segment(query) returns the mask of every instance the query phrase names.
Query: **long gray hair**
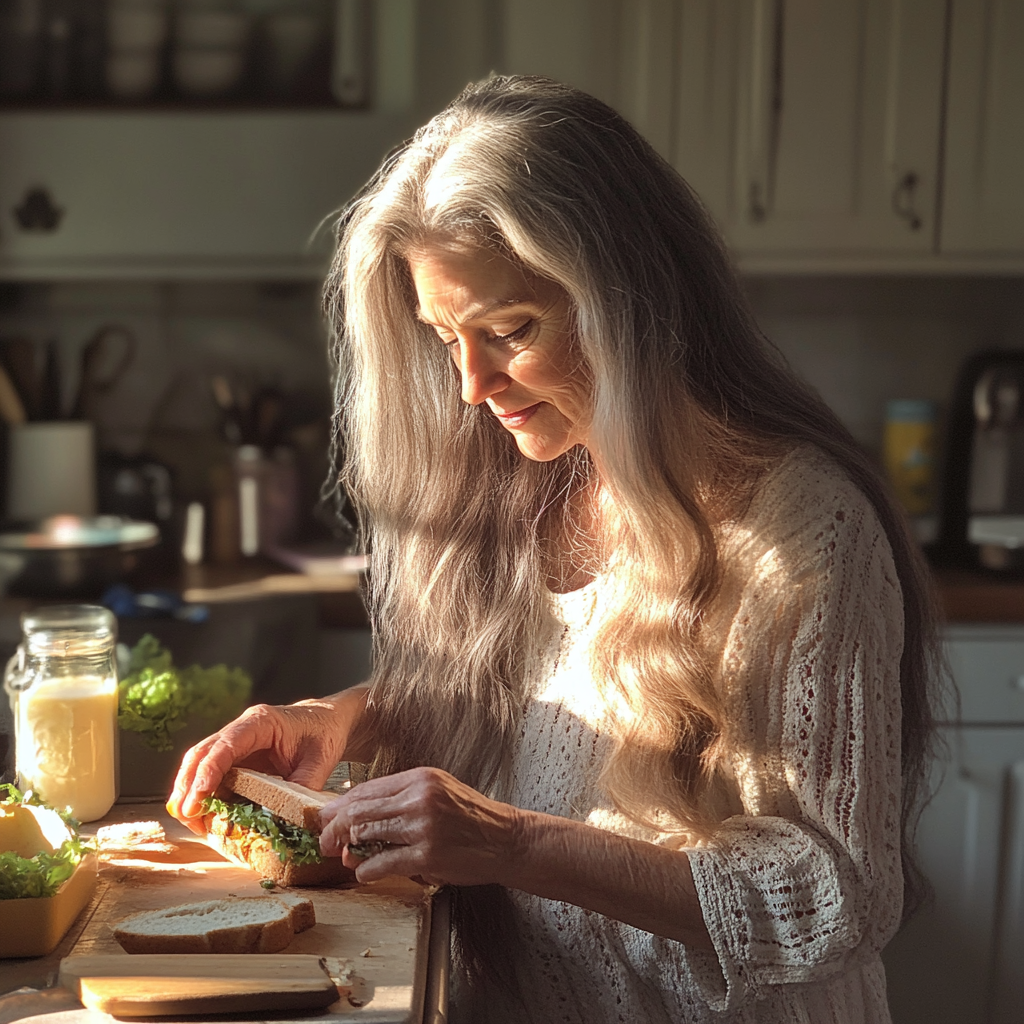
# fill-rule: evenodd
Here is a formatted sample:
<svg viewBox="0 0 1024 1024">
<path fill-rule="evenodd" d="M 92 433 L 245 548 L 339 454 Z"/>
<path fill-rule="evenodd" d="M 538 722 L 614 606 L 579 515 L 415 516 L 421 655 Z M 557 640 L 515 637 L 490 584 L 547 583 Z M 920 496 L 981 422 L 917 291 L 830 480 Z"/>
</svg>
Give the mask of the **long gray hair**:
<svg viewBox="0 0 1024 1024">
<path fill-rule="evenodd" d="M 691 836 L 713 833 L 715 778 L 727 752 L 728 732 L 701 630 L 722 578 L 715 528 L 743 510 L 764 470 L 793 445 L 808 441 L 831 455 L 873 504 L 890 542 L 905 601 L 905 646 L 901 666 L 905 830 L 922 789 L 932 722 L 928 694 L 935 653 L 934 618 L 923 564 L 873 466 L 825 404 L 792 373 L 755 325 L 712 221 L 682 178 L 615 111 L 584 93 L 540 78 L 496 77 L 472 86 L 390 157 L 345 213 L 325 299 L 339 347 L 339 427 L 346 453 L 342 477 L 361 519 L 373 560 L 368 602 L 375 631 L 375 665 L 368 713 L 380 751 L 374 770 L 381 773 L 421 764 L 438 765 L 484 791 L 500 780 L 524 701 L 524 686 L 538 637 L 547 635 L 547 540 L 562 530 L 571 499 L 594 475 L 594 458 L 578 450 L 544 465 L 527 461 L 489 411 L 461 402 L 455 369 L 431 328 L 417 322 L 407 255 L 446 243 L 493 247 L 569 294 L 578 344 L 593 383 L 590 441 L 613 512 L 602 519 L 601 569 L 615 598 L 603 621 L 598 677 L 637 711 L 634 727 L 624 727 L 602 782 L 621 810 L 642 822 L 666 811 Z M 911 858 L 904 857 L 909 912 L 919 889 Z"/>
</svg>

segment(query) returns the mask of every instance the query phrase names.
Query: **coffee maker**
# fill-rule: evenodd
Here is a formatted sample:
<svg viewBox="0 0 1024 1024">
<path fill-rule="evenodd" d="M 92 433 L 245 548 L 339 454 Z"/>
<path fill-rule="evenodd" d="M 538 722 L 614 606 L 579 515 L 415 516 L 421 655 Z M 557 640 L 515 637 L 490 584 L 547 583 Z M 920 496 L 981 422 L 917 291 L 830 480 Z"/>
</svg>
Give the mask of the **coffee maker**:
<svg viewBox="0 0 1024 1024">
<path fill-rule="evenodd" d="M 970 357 L 960 371 L 949 412 L 938 539 L 932 551 L 933 561 L 945 567 L 1024 576 L 1024 351 L 988 351 Z"/>
</svg>

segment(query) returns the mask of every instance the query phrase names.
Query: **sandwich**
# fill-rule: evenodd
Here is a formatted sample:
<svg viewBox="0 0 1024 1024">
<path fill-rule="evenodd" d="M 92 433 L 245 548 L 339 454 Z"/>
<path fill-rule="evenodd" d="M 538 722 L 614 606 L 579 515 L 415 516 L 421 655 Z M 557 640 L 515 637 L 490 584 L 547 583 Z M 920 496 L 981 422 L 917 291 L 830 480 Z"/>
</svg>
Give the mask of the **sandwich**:
<svg viewBox="0 0 1024 1024">
<path fill-rule="evenodd" d="M 324 857 L 319 848 L 319 815 L 321 808 L 337 797 L 336 793 L 316 791 L 271 775 L 244 768 L 232 768 L 225 776 L 218 796 L 209 798 L 204 803 L 204 822 L 207 844 L 227 858 L 256 871 L 268 886 L 355 885 L 355 873 L 343 865 L 340 857 Z"/>
</svg>

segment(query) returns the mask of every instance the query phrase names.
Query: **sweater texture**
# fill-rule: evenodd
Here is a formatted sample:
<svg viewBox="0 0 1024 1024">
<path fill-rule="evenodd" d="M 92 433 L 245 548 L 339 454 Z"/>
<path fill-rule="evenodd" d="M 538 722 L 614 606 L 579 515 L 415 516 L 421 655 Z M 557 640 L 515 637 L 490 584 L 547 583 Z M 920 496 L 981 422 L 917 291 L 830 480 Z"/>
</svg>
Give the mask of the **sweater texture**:
<svg viewBox="0 0 1024 1024">
<path fill-rule="evenodd" d="M 708 842 L 687 848 L 697 892 L 715 953 L 705 953 L 566 903 L 509 890 L 515 941 L 499 954 L 522 992 L 519 1000 L 497 986 L 456 981 L 453 1021 L 588 1024 L 635 1021 L 756 1024 L 890 1024 L 880 952 L 899 926 L 902 902 L 900 843 L 900 662 L 903 640 L 903 603 L 888 541 L 867 499 L 827 457 L 802 447 L 766 476 L 745 517 L 719 537 L 725 577 L 713 624 L 722 640 L 715 674 L 732 732 L 730 771 L 737 810 Z M 605 726 L 607 715 L 590 667 L 591 642 L 602 595 L 600 578 L 580 591 L 551 597 L 556 626 L 541 658 L 525 709 L 506 800 L 525 809 L 569 818 L 654 843 L 681 846 L 679 835 L 653 833 L 618 813 L 600 787 L 600 777 L 613 743 Z"/>
</svg>

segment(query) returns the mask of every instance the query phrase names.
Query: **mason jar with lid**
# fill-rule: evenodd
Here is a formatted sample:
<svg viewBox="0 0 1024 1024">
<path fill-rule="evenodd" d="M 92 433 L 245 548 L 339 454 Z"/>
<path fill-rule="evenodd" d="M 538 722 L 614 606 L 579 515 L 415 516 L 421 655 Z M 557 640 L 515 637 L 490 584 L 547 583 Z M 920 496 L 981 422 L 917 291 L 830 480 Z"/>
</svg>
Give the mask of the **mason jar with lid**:
<svg viewBox="0 0 1024 1024">
<path fill-rule="evenodd" d="M 107 609 L 87 604 L 44 607 L 22 616 L 22 642 L 7 666 L 3 684 L 10 698 L 15 724 L 15 763 L 19 787 L 35 791 L 51 806 L 68 810 L 80 821 L 93 821 L 105 815 L 117 797 L 118 769 L 116 619 Z"/>
</svg>

